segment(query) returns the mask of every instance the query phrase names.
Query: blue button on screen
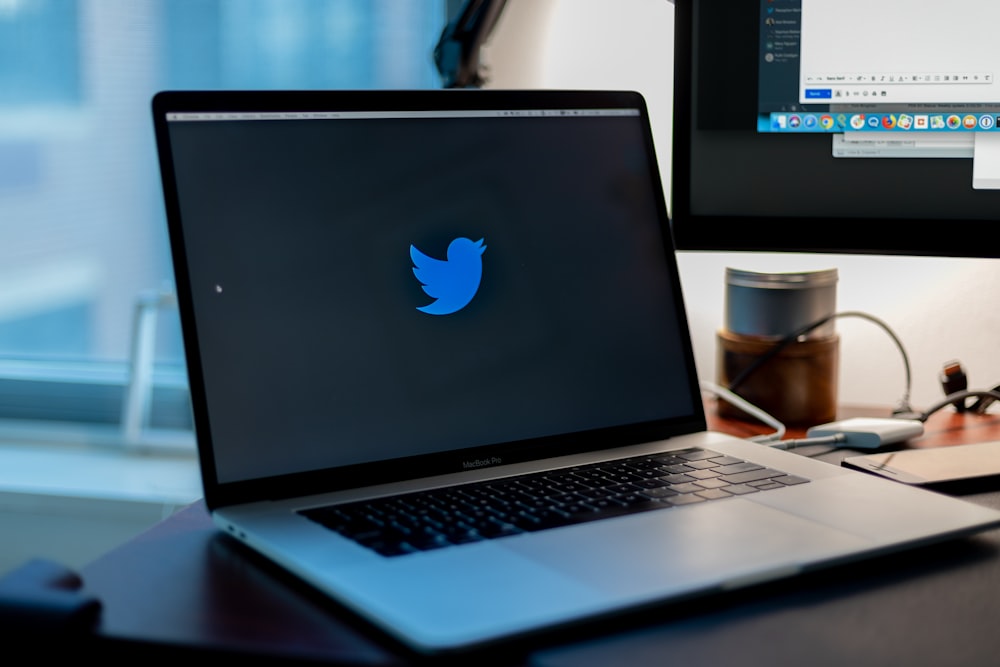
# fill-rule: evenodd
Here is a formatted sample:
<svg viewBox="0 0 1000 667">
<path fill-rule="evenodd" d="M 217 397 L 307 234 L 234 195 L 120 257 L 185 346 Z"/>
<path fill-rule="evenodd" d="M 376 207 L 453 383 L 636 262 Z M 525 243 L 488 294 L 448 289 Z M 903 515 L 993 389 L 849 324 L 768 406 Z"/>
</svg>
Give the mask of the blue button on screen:
<svg viewBox="0 0 1000 667">
<path fill-rule="evenodd" d="M 805 94 L 806 99 L 832 99 L 832 89 L 806 89 Z"/>
</svg>

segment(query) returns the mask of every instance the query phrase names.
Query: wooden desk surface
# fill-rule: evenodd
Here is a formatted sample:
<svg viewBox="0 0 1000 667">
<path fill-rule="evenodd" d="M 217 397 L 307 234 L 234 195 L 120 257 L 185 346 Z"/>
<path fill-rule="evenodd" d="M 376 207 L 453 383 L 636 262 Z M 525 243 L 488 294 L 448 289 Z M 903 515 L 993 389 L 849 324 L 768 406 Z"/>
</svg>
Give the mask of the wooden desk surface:
<svg viewBox="0 0 1000 667">
<path fill-rule="evenodd" d="M 839 567 L 730 594 L 645 611 L 622 620 L 591 625 L 564 636 L 552 636 L 502 654 L 476 657 L 476 663 L 561 667 L 616 664 L 641 665 L 683 664 L 687 665 L 858 664 L 995 664 L 1000 654 L 1000 530 L 978 536 Z M 100 597 L 104 606 L 98 634 L 102 650 L 134 656 L 153 644 L 156 656 L 185 655 L 188 646 L 234 653 L 244 658 L 277 657 L 283 665 L 294 661 L 362 665 L 390 665 L 408 662 L 408 656 L 350 614 L 214 529 L 202 504 L 196 503 L 82 569 L 86 590 Z M 1000 439 L 1000 416 L 958 415 L 949 410 L 932 417 L 918 447 Z M 713 428 L 744 436 L 768 431 L 757 424 L 711 419 Z M 1000 508 L 1000 491 L 970 496 L 971 500 Z"/>
</svg>

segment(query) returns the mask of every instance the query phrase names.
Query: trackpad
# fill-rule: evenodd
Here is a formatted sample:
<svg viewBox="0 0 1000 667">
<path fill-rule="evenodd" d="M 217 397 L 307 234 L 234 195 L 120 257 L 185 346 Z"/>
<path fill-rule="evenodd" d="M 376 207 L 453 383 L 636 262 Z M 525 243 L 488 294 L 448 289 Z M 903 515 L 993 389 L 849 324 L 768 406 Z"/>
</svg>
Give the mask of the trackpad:
<svg viewBox="0 0 1000 667">
<path fill-rule="evenodd" d="M 503 541 L 510 549 L 601 589 L 643 596 L 726 585 L 732 582 L 767 578 L 769 572 L 793 573 L 802 562 L 830 558 L 871 544 L 858 537 L 767 507 L 737 498 L 730 500 L 642 513 L 631 517 L 601 521 L 532 534 L 532 539 Z"/>
</svg>

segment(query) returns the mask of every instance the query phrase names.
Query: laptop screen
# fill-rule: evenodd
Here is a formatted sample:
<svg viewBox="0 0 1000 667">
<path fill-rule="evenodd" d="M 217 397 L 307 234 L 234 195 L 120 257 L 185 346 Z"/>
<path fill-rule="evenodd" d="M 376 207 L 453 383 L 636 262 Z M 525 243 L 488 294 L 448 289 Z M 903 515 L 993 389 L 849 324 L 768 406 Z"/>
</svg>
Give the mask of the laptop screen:
<svg viewBox="0 0 1000 667">
<path fill-rule="evenodd" d="M 220 484 L 339 469 L 371 471 L 377 462 L 394 462 L 398 470 L 472 468 L 552 453 L 548 445 L 598 447 L 605 436 L 642 425 L 632 439 L 664 435 L 703 420 L 661 188 L 642 99 L 632 94 L 489 94 L 485 91 L 416 93 L 160 94 L 154 105 L 199 446 Z"/>
</svg>

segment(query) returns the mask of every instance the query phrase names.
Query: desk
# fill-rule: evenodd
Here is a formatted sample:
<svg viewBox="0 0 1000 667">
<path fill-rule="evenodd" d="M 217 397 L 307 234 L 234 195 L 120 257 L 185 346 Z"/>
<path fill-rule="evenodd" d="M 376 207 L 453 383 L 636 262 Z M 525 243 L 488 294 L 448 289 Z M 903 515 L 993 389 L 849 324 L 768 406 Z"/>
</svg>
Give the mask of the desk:
<svg viewBox="0 0 1000 667">
<path fill-rule="evenodd" d="M 846 664 L 979 665 L 1000 663 L 1000 535 L 997 531 L 688 603 L 670 605 L 611 622 L 605 621 L 512 647 L 509 653 L 480 656 L 457 663 L 551 666 L 604 665 L 842 665 Z M 155 645 L 154 657 L 186 657 L 187 647 L 231 652 L 260 659 L 277 656 L 281 663 L 323 661 L 357 665 L 391 665 L 407 663 L 407 655 L 348 614 L 213 528 L 202 504 L 194 504 L 87 566 L 81 573 L 87 590 L 101 598 L 104 608 L 94 650 L 123 656 Z M 956 414 L 948 409 L 931 418 L 919 446 L 1000 439 L 1000 417 Z M 754 424 L 713 419 L 712 426 L 742 436 L 765 430 Z M 1000 490 L 970 495 L 972 501 L 1000 508 Z M 820 455 L 837 464 L 844 451 Z"/>
</svg>

